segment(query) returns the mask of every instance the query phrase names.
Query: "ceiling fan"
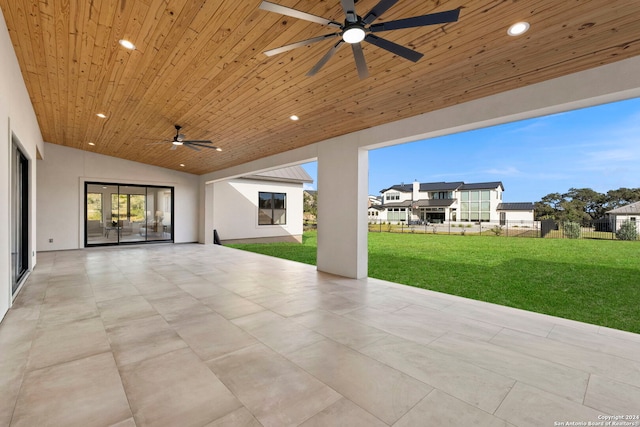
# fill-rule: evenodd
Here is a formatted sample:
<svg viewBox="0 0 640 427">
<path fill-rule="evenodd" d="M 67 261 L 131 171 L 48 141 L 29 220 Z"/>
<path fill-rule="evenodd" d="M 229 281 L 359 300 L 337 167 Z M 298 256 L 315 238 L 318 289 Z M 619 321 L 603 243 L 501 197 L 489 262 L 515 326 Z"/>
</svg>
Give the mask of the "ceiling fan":
<svg viewBox="0 0 640 427">
<path fill-rule="evenodd" d="M 422 58 L 423 54 L 377 36 L 372 33 L 454 22 L 458 20 L 460 9 L 452 10 L 397 20 L 375 24 L 371 24 L 390 8 L 396 4 L 399 0 L 381 0 L 362 18 L 355 12 L 355 0 L 341 0 L 341 4 L 345 14 L 345 22 L 341 23 L 267 1 L 262 1 L 260 9 L 340 29 L 336 32 L 308 39 L 263 52 L 268 56 L 271 56 L 320 41 L 340 36 L 341 38 L 320 60 L 306 75 L 313 76 L 323 67 L 336 52 L 340 45 L 345 42 L 351 45 L 360 79 L 368 78 L 368 70 L 360 42 L 364 41 L 414 62 Z"/>
<path fill-rule="evenodd" d="M 182 146 L 183 145 L 191 149 L 196 151 L 200 151 L 200 148 L 205 148 L 214 149 L 217 151 L 222 151 L 222 149 L 216 146 L 212 145 L 212 141 L 208 140 L 189 140 L 185 139 L 185 135 L 180 133 L 182 127 L 178 125 L 175 125 L 176 133 L 172 140 L 166 140 L 153 144 L 172 143 L 171 150 L 176 150 L 178 146 Z"/>
</svg>

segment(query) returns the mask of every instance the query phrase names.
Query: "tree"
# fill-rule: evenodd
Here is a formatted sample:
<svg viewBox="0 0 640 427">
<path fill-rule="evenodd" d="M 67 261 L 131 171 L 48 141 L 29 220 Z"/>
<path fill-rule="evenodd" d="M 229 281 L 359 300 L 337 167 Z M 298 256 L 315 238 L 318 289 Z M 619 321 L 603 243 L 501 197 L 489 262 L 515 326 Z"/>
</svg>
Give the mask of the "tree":
<svg viewBox="0 0 640 427">
<path fill-rule="evenodd" d="M 307 191 L 303 191 L 303 198 L 304 212 L 311 214 L 313 218 L 317 218 L 317 192 L 313 192 L 313 194 Z"/>
</svg>

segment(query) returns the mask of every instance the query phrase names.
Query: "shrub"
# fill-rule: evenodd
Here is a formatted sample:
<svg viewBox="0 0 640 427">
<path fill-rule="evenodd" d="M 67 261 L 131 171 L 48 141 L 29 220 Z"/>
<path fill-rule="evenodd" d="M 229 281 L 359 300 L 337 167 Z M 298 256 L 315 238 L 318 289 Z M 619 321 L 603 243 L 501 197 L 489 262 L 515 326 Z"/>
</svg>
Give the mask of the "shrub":
<svg viewBox="0 0 640 427">
<path fill-rule="evenodd" d="M 490 229 L 491 233 L 492 231 L 496 236 L 500 236 L 502 234 L 503 230 L 504 229 L 500 226 L 497 225 Z"/>
<path fill-rule="evenodd" d="M 620 240 L 627 240 L 629 241 L 634 240 L 638 240 L 638 231 L 634 222 L 627 220 L 622 223 L 620 227 L 616 232 L 616 237 Z"/>
<path fill-rule="evenodd" d="M 581 227 L 579 223 L 573 222 L 565 222 L 563 225 L 563 231 L 566 238 L 573 239 L 579 239 L 581 236 Z"/>
</svg>

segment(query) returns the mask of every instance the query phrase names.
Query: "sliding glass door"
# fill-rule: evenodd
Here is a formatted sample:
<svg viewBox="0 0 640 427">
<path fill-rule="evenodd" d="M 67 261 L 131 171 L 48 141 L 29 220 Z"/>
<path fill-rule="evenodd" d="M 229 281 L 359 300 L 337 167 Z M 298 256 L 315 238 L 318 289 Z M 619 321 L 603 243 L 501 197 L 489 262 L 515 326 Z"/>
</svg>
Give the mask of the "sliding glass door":
<svg viewBox="0 0 640 427">
<path fill-rule="evenodd" d="M 29 267 L 29 226 L 28 222 L 29 214 L 29 162 L 18 146 L 17 141 L 12 140 L 11 167 L 11 205 L 10 209 L 11 231 L 11 267 L 12 295 L 14 295 L 18 289 L 23 278 L 28 271 Z"/>
<path fill-rule="evenodd" d="M 151 242 L 152 241 L 173 241 L 173 188 L 165 187 L 96 183 L 85 183 L 85 246 Z"/>
</svg>

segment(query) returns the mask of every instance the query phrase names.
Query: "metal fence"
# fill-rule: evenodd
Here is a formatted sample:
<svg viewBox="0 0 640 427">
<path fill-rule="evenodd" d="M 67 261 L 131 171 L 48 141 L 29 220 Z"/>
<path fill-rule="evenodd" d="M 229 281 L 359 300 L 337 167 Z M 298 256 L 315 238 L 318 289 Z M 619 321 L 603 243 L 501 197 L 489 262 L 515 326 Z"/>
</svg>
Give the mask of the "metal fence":
<svg viewBox="0 0 640 427">
<path fill-rule="evenodd" d="M 569 225 L 551 220 L 539 221 L 504 221 L 500 223 L 480 222 L 455 222 L 431 223 L 419 221 L 399 222 L 395 223 L 375 220 L 369 220 L 369 232 L 410 233 L 423 234 L 474 235 L 487 235 L 505 237 L 540 238 L 604 239 L 609 241 L 618 239 L 616 232 L 621 226 L 621 221 L 615 224 L 601 220 L 583 224 Z M 640 241 L 640 236 L 636 239 Z"/>
</svg>

